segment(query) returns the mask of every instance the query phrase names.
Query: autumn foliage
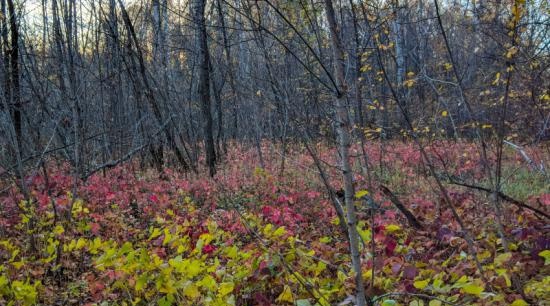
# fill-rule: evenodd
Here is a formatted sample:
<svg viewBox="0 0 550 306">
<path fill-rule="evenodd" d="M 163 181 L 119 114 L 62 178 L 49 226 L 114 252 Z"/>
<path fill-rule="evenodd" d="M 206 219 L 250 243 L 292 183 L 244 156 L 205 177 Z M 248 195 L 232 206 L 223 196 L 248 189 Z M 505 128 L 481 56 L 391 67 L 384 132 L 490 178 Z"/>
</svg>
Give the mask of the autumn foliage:
<svg viewBox="0 0 550 306">
<path fill-rule="evenodd" d="M 213 180 L 168 169 L 162 173 L 141 169 L 137 163 L 130 162 L 80 182 L 76 195 L 72 193 L 73 180 L 69 168 L 51 163 L 47 177 L 39 170 L 26 178 L 32 197 L 28 201 L 9 181 L 3 182 L 0 200 L 0 305 L 149 305 L 330 305 L 350 303 L 354 288 L 347 242 L 338 225 L 338 219 L 307 151 L 299 146 L 289 150 L 286 171 L 280 172 L 280 157 L 270 144 L 264 143 L 265 168 L 259 168 L 255 151 L 242 146 L 227 153 L 224 165 Z M 380 190 L 370 194 L 379 207 L 374 211 L 361 199 L 356 200 L 359 216 L 358 230 L 362 240 L 363 274 L 369 294 L 381 305 L 545 305 L 548 301 L 550 250 L 548 219 L 503 200 L 505 233 L 511 245 L 505 250 L 497 234 L 494 211 L 485 192 L 447 183 L 453 203 L 475 239 L 475 251 L 484 271 L 479 272 L 457 222 L 434 190 L 421 156 L 413 145 L 394 142 L 384 147 L 376 144 L 366 147 L 372 170 L 379 178 L 374 184 L 385 183 L 420 221 L 423 230 L 411 228 L 404 217 Z M 503 189 L 510 197 L 546 213 L 550 204 L 549 183 L 513 151 L 508 151 L 505 162 L 509 184 Z M 481 179 L 481 160 L 474 144 L 449 142 L 428 147 L 428 152 L 447 173 L 466 181 Z M 336 154 L 333 149 L 318 144 L 319 157 L 330 162 Z M 539 161 L 544 157 L 543 148 L 528 148 L 530 156 Z M 368 179 L 356 174 L 356 190 L 367 189 Z M 338 173 L 335 169 L 328 171 L 334 186 L 339 186 Z"/>
</svg>

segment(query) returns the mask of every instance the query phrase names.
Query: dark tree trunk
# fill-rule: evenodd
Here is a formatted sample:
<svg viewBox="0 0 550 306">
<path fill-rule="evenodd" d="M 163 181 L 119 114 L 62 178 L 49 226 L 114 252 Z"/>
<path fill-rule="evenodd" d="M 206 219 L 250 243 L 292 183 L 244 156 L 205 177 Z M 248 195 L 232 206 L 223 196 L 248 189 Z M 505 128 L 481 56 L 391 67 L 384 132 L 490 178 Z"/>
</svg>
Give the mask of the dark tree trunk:
<svg viewBox="0 0 550 306">
<path fill-rule="evenodd" d="M 10 56 L 10 79 L 12 104 L 12 113 L 17 142 L 22 150 L 22 127 L 21 110 L 22 106 L 20 92 L 19 62 L 19 34 L 17 21 L 14 4 L 13 0 L 7 0 L 8 7 L 11 38 L 11 47 L 9 52 Z"/>
<path fill-rule="evenodd" d="M 215 166 L 216 158 L 213 131 L 213 121 L 211 112 L 210 89 L 210 79 L 209 68 L 210 62 L 204 13 L 205 13 L 206 0 L 195 0 L 193 10 L 193 18 L 196 28 L 196 41 L 198 48 L 199 70 L 199 79 L 198 90 L 203 116 L 203 130 L 205 143 L 206 157 L 206 162 L 208 166 L 210 176 L 214 176 L 216 171 Z"/>
</svg>

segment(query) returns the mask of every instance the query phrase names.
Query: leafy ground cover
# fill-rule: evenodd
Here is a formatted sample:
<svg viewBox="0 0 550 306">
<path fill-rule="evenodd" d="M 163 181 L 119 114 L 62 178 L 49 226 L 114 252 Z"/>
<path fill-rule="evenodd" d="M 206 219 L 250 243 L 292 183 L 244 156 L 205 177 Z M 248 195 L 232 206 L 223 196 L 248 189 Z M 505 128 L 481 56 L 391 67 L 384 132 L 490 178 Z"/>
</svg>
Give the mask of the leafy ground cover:
<svg viewBox="0 0 550 306">
<path fill-rule="evenodd" d="M 49 175 L 37 172 L 27 178 L 32 196 L 30 204 L 10 182 L 3 182 L 0 200 L 0 304 L 13 305 L 293 305 L 350 305 L 354 287 L 346 241 L 340 230 L 337 218 L 311 158 L 304 149 L 297 147 L 290 150 L 284 173 L 280 171 L 280 156 L 268 143 L 264 147 L 265 168 L 259 168 L 255 151 L 243 147 L 230 151 L 216 178 L 208 179 L 167 169 L 162 173 L 140 169 L 137 164 L 129 163 L 93 176 L 81 184 L 73 196 L 73 180 L 68 167 L 51 165 Z M 550 305 L 550 244 L 548 219 L 503 201 L 504 229 L 510 244 L 506 251 L 497 233 L 494 211 L 486 192 L 451 184 L 446 185 L 461 217 L 475 239 L 475 247 L 483 272 L 479 271 L 458 224 L 443 204 L 417 150 L 412 144 L 393 143 L 382 147 L 378 144 L 366 147 L 374 180 L 370 195 L 379 205 L 373 218 L 365 201 L 357 200 L 360 219 L 358 229 L 362 240 L 363 274 L 369 294 L 381 305 Z M 546 213 L 550 203 L 548 178 L 527 166 L 521 155 L 508 151 L 505 163 L 506 183 L 503 189 L 510 197 Z M 466 143 L 444 143 L 427 148 L 439 168 L 463 181 L 484 184 L 479 155 L 474 145 Z M 377 186 L 380 182 L 388 186 L 420 221 L 424 229 L 413 229 Z M 335 151 L 319 144 L 316 149 L 323 160 L 334 164 Z M 368 179 L 356 174 L 356 190 L 367 190 Z M 528 154 L 538 161 L 544 156 L 543 148 L 528 148 Z M 338 188 L 339 175 L 336 169 L 327 167 L 331 183 Z"/>
</svg>

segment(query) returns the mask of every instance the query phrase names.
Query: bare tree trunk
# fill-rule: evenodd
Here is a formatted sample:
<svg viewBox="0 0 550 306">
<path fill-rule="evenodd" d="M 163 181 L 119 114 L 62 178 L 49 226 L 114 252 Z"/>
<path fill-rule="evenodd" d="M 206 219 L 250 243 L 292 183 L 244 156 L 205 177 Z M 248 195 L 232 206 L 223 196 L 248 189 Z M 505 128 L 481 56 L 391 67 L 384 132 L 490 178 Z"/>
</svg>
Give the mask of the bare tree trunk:
<svg viewBox="0 0 550 306">
<path fill-rule="evenodd" d="M 235 139 L 238 131 L 237 100 L 238 102 L 237 94 L 236 83 L 231 55 L 231 49 L 229 41 L 225 24 L 225 19 L 222 6 L 221 5 L 221 1 L 217 0 L 217 7 L 219 20 L 223 38 L 224 52 L 227 68 L 228 78 L 231 91 L 231 104 L 233 119 L 232 125 L 233 131 L 233 138 Z M 227 142 L 224 138 L 223 143 L 223 148 L 224 152 L 227 152 Z"/>
<path fill-rule="evenodd" d="M 22 133 L 22 127 L 21 110 L 22 106 L 21 102 L 20 89 L 19 62 L 19 32 L 14 4 L 13 0 L 7 0 L 8 7 L 11 38 L 10 59 L 10 86 L 12 102 L 12 110 L 13 122 L 15 130 L 17 143 L 18 143 L 20 150 L 23 150 Z"/>
<path fill-rule="evenodd" d="M 332 0 L 325 0 L 325 10 L 330 31 L 332 47 L 334 59 L 334 71 L 337 88 L 335 90 L 334 106 L 336 126 L 338 137 L 338 144 L 341 162 L 342 174 L 344 182 L 345 204 L 347 212 L 347 223 L 352 263 L 353 269 L 355 273 L 356 295 L 356 305 L 363 306 L 367 304 L 362 274 L 360 253 L 359 248 L 359 236 L 357 230 L 357 221 L 354 200 L 354 196 L 353 175 L 349 158 L 350 134 L 350 130 L 349 115 L 346 102 L 346 95 L 347 91 L 344 74 L 344 52 L 341 43 L 333 6 Z"/>
<path fill-rule="evenodd" d="M 205 12 L 206 0 L 193 0 L 193 20 L 197 28 L 196 31 L 196 43 L 199 49 L 198 52 L 200 64 L 199 67 L 199 82 L 198 89 L 201 102 L 201 108 L 203 115 L 203 127 L 206 155 L 206 160 L 209 170 L 210 176 L 214 176 L 216 171 L 215 167 L 216 159 L 213 131 L 213 121 L 211 112 L 210 89 L 210 79 L 209 68 L 210 62 L 205 21 Z"/>
</svg>

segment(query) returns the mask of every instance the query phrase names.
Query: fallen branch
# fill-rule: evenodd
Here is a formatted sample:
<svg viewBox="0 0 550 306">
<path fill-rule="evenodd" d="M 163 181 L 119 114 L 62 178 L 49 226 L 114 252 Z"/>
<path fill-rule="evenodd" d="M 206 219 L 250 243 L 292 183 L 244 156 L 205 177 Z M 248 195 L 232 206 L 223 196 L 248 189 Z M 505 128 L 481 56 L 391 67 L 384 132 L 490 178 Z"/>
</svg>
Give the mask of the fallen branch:
<svg viewBox="0 0 550 306">
<path fill-rule="evenodd" d="M 524 159 L 530 168 L 538 170 L 541 174 L 545 175 L 546 174 L 543 163 L 542 163 L 538 166 L 527 154 L 521 146 L 512 143 L 508 141 L 504 140 L 504 144 L 505 143 L 512 147 L 519 152 Z"/>
<path fill-rule="evenodd" d="M 380 189 L 390 200 L 407 219 L 408 223 L 412 226 L 417 229 L 423 229 L 422 225 L 417 219 L 392 192 L 386 186 L 382 185 L 380 185 Z"/>
<path fill-rule="evenodd" d="M 500 198 L 518 207 L 530 210 L 550 220 L 550 215 L 549 215 L 541 210 L 534 207 L 530 206 L 525 203 L 515 199 L 507 195 L 500 191 L 497 193 Z M 490 194 L 495 194 L 494 190 L 481 186 L 466 183 L 457 181 L 451 178 L 450 179 L 450 183 L 456 185 L 478 190 L 483 191 Z"/>
</svg>

